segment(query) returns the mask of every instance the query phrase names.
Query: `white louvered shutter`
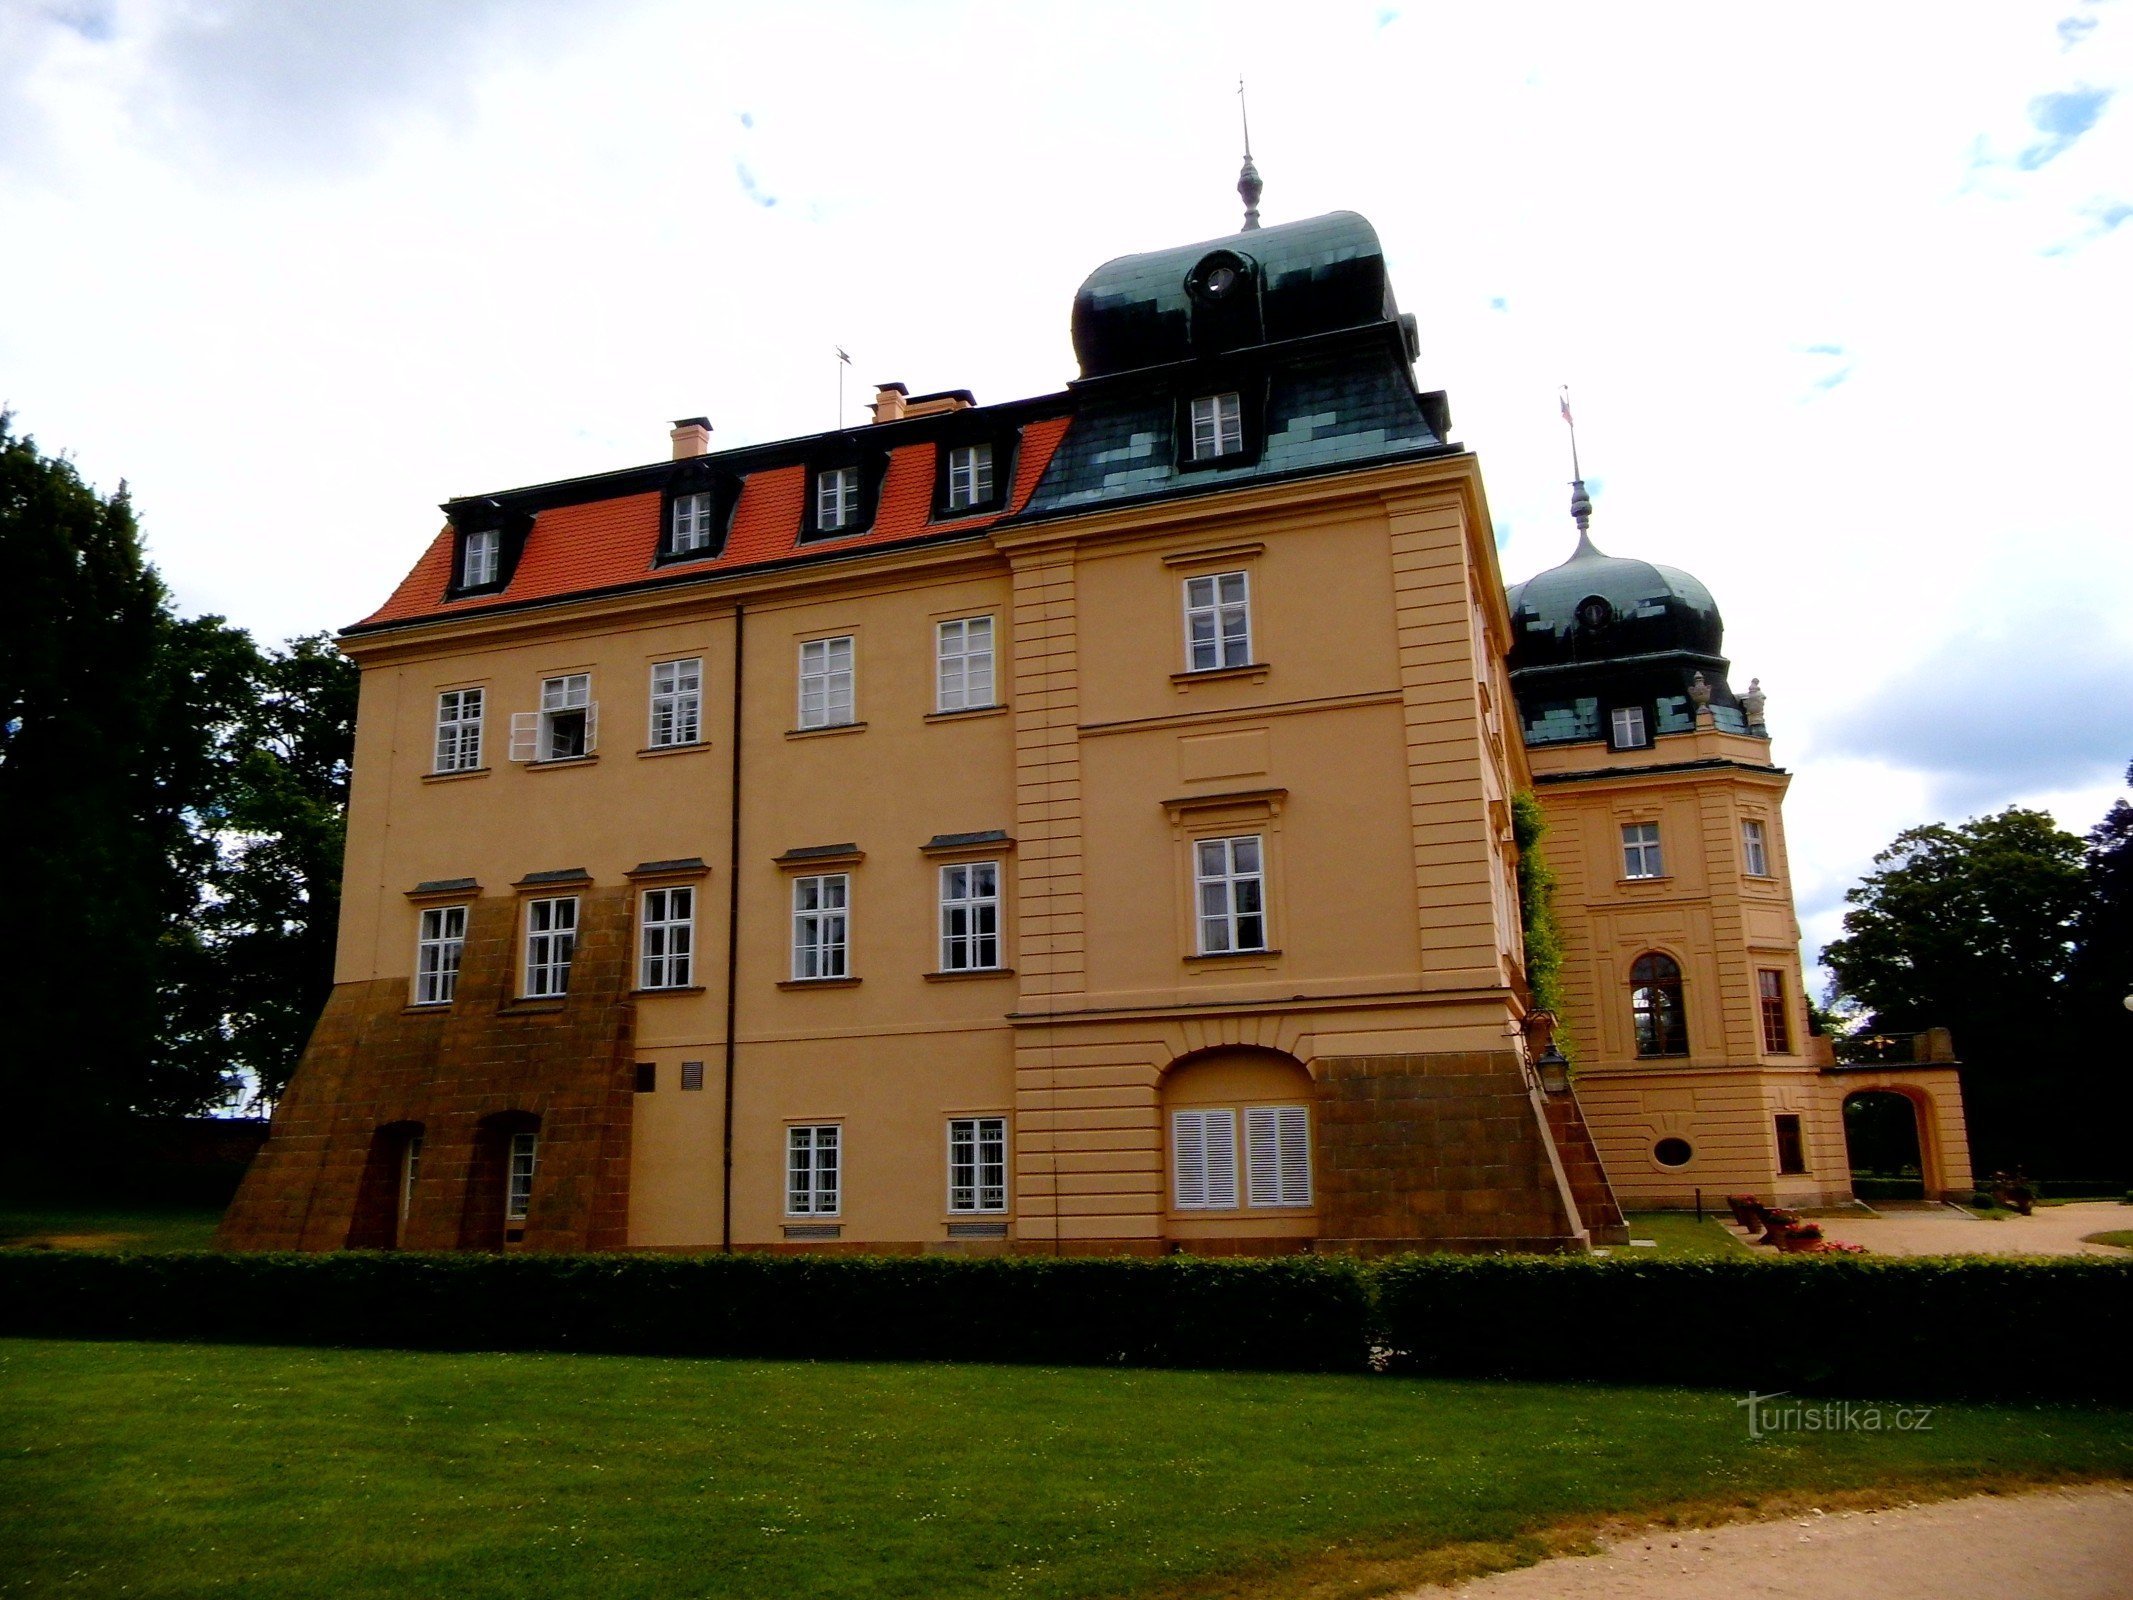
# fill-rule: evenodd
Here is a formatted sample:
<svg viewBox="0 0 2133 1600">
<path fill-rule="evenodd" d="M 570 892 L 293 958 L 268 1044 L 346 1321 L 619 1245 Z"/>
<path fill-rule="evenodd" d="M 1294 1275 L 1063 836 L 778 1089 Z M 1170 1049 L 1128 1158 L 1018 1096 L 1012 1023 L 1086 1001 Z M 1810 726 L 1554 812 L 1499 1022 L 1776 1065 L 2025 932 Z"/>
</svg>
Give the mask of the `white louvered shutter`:
<svg viewBox="0 0 2133 1600">
<path fill-rule="evenodd" d="M 1245 1112 L 1248 1203 L 1254 1207 L 1279 1206 L 1282 1202 L 1280 1143 L 1277 1122 L 1277 1107 L 1249 1107 Z"/>
<path fill-rule="evenodd" d="M 589 755 L 595 751 L 597 745 L 598 715 L 598 702 L 588 702 L 584 709 L 584 752 Z"/>
<path fill-rule="evenodd" d="M 1206 1179 L 1207 1181 L 1203 1113 L 1179 1112 L 1173 1115 L 1173 1156 L 1175 1205 L 1181 1209 L 1206 1207 Z"/>
<path fill-rule="evenodd" d="M 1204 1111 L 1204 1142 L 1206 1169 L 1206 1205 L 1213 1209 L 1234 1209 L 1238 1202 L 1236 1139 L 1236 1114 L 1232 1109 Z"/>
<path fill-rule="evenodd" d="M 531 762 L 539 759 L 540 712 L 519 712 L 512 714 L 509 759 L 514 762 Z"/>
<path fill-rule="evenodd" d="M 1312 1202 L 1309 1123 L 1307 1107 L 1300 1105 L 1276 1108 L 1280 1152 L 1281 1188 L 1280 1204 L 1293 1206 L 1309 1206 Z"/>
</svg>

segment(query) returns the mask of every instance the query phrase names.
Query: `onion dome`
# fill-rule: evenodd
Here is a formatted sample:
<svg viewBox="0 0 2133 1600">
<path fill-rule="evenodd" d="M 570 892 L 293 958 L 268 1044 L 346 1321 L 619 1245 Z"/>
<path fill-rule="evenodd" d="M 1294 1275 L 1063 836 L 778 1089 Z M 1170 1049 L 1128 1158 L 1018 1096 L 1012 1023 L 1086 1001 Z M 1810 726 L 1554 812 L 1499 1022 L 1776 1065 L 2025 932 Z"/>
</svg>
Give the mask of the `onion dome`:
<svg viewBox="0 0 2133 1600">
<path fill-rule="evenodd" d="M 1581 529 L 1577 550 L 1564 562 L 1508 589 L 1507 600 L 1513 615 L 1513 641 L 1508 664 L 1513 672 L 1530 668 L 1613 661 L 1678 652 L 1714 658 L 1721 654 L 1724 625 L 1715 601 L 1702 582 L 1686 572 L 1647 561 L 1605 555 Z"/>
</svg>

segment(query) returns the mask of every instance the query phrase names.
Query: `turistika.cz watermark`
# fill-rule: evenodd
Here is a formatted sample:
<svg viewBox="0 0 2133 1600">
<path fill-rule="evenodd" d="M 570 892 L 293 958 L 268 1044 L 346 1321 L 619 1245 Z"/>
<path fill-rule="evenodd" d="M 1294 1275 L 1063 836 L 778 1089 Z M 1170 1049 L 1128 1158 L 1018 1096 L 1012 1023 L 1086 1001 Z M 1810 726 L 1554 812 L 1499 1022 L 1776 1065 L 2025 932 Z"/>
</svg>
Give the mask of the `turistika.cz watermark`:
<svg viewBox="0 0 2133 1600">
<path fill-rule="evenodd" d="M 1935 1407 L 1900 1407 L 1835 1400 L 1811 1402 L 1789 1398 L 1789 1390 L 1765 1395 L 1753 1391 L 1736 1403 L 1746 1410 L 1748 1436 L 1753 1440 L 1780 1433 L 1901 1432 L 1930 1431 Z"/>
</svg>

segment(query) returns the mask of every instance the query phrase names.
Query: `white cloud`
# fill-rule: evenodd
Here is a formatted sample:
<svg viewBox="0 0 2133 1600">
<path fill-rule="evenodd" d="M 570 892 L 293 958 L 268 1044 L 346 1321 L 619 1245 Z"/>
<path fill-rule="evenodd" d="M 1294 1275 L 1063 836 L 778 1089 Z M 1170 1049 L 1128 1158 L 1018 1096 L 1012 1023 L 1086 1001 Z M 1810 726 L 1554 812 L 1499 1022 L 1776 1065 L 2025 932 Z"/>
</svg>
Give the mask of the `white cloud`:
<svg viewBox="0 0 2133 1600">
<path fill-rule="evenodd" d="M 2133 666 L 2132 563 L 2121 488 L 2133 227 L 2133 41 L 2114 10 L 2067 36 L 2062 5 L 1976 7 L 1954 28 L 1938 6 L 1406 8 L 1184 4 L 813 6 L 382 4 L 357 8 L 228 0 L 55 1 L 0 14 L 0 237 L 30 245 L 0 252 L 0 398 L 105 485 L 131 478 L 158 561 L 186 606 L 221 610 L 268 636 L 347 623 L 382 599 L 435 529 L 445 497 L 657 459 L 669 418 L 708 412 L 723 445 L 816 430 L 833 420 L 839 342 L 855 354 L 850 413 L 875 379 L 1002 399 L 1054 389 L 1074 372 L 1066 321 L 1075 285 L 1099 260 L 1235 227 L 1236 77 L 1248 76 L 1269 221 L 1351 206 L 1378 224 L 1403 306 L 1421 319 L 1424 383 L 1449 389 L 1459 434 L 1482 455 L 1510 579 L 1561 560 L 1571 544 L 1556 385 L 1573 385 L 1602 547 L 1690 568 L 1719 596 L 1737 669 L 1769 687 L 1778 757 L 1798 771 L 1790 824 L 1804 907 L 1828 904 L 1880 843 L 1952 796 L 1948 764 L 1910 743 L 1938 662 L 1991 648 L 2002 709 L 2066 690 L 2065 638 L 2079 633 L 2084 686 Z M 2018 797 L 2021 777 L 1994 751 L 1953 763 L 1977 809 Z M 2021 164 L 2078 92 L 2094 116 L 2047 161 Z M 2133 758 L 2124 696 L 2091 714 Z"/>
</svg>

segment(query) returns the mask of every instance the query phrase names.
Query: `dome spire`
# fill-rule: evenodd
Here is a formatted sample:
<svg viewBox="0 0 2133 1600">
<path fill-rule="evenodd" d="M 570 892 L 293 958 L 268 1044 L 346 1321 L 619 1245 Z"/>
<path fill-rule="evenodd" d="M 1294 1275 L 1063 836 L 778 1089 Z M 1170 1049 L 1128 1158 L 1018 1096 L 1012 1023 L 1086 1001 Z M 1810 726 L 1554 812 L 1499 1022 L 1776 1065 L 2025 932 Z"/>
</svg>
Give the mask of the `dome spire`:
<svg viewBox="0 0 2133 1600">
<path fill-rule="evenodd" d="M 1253 231 L 1260 229 L 1258 203 L 1263 191 L 1263 182 L 1252 158 L 1249 137 L 1248 107 L 1246 103 L 1244 79 L 1240 78 L 1238 93 L 1240 100 L 1240 114 L 1243 126 L 1244 154 L 1237 190 L 1245 205 L 1244 220 L 1241 231 Z"/>
<path fill-rule="evenodd" d="M 1569 430 L 1573 462 L 1572 496 L 1570 505 L 1571 513 L 1580 533 L 1579 553 L 1598 553 L 1589 538 L 1589 528 L 1592 506 L 1582 475 L 1578 457 L 1574 420 L 1567 396 L 1567 386 L 1561 386 L 1559 393 L 1559 405 L 1562 416 Z"/>
</svg>

